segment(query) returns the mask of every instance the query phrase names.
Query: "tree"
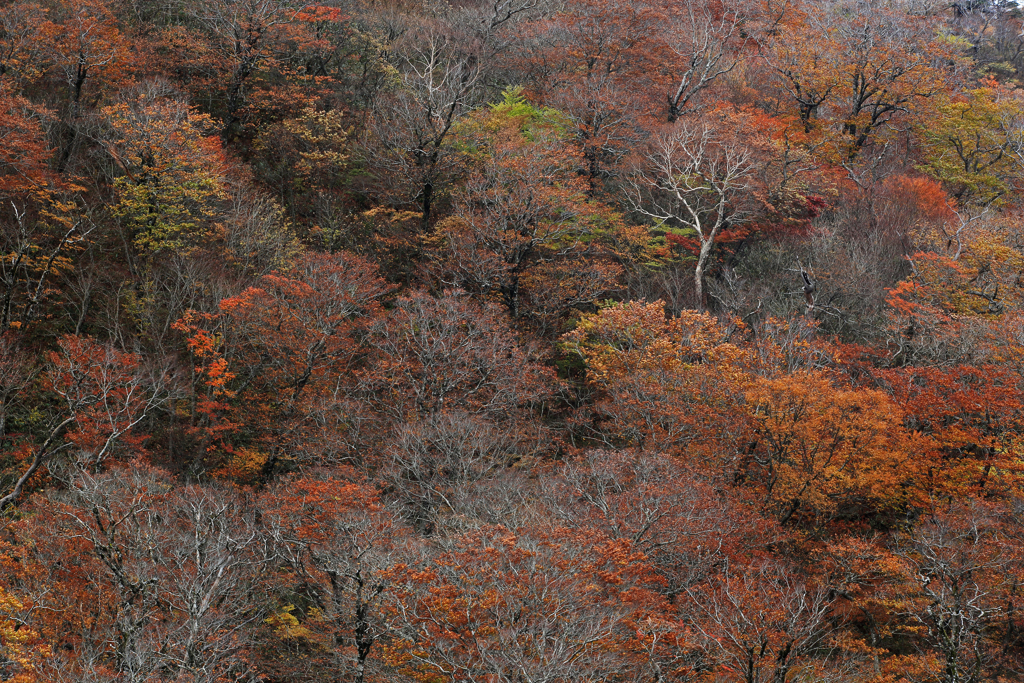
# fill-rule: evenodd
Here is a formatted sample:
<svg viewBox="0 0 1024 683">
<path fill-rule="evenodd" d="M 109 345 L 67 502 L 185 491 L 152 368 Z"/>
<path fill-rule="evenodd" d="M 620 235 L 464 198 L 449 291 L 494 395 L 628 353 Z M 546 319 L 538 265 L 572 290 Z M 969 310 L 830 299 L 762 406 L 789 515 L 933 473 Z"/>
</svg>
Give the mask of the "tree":
<svg viewBox="0 0 1024 683">
<path fill-rule="evenodd" d="M 32 82 L 40 77 L 45 67 L 45 59 L 39 45 L 49 36 L 44 8 L 34 2 L 8 3 L 0 20 L 0 77 L 4 82 L 4 87 L 10 87 L 10 80 L 19 80 L 23 82 Z"/>
<path fill-rule="evenodd" d="M 44 303 L 55 293 L 51 283 L 74 268 L 73 256 L 94 228 L 86 219 L 79 215 L 75 203 L 69 200 L 64 192 L 46 187 L 36 187 L 34 201 L 23 208 L 11 202 L 12 223 L 4 223 L 0 237 L 6 252 L 0 264 L 0 280 L 3 290 L 0 312 L 0 324 L 9 327 L 22 327 L 36 320 Z"/>
<path fill-rule="evenodd" d="M 722 577 L 690 591 L 689 596 L 697 607 L 694 628 L 704 639 L 709 655 L 715 658 L 717 673 L 725 679 L 749 683 L 783 682 L 791 676 L 814 675 L 817 669 L 809 655 L 819 648 L 828 647 L 830 609 L 834 598 L 827 587 L 807 581 L 787 567 L 770 561 L 752 566 L 727 570 Z"/>
<path fill-rule="evenodd" d="M 423 293 L 400 299 L 392 313 L 374 324 L 368 342 L 374 353 L 360 376 L 360 391 L 378 417 L 376 444 L 385 466 L 382 472 L 410 513 L 410 518 L 422 531 L 433 530 L 436 513 L 459 508 L 457 503 L 471 482 L 490 477 L 516 461 L 535 456 L 548 446 L 544 428 L 537 421 L 537 415 L 550 396 L 551 372 L 535 359 L 530 349 L 519 346 L 513 332 L 494 310 L 476 305 L 462 292 L 449 292 L 437 300 Z"/>
<path fill-rule="evenodd" d="M 834 613 L 844 619 L 851 628 L 846 634 L 836 633 L 834 642 L 862 655 L 860 676 L 865 677 L 873 675 L 905 676 L 907 671 L 917 669 L 912 658 L 895 655 L 894 644 L 899 643 L 904 631 L 904 620 L 900 613 L 907 606 L 901 594 L 904 584 L 904 566 L 896 555 L 884 544 L 887 539 L 881 535 L 867 536 L 855 533 L 835 536 L 815 551 L 812 560 L 819 576 L 835 592 Z"/>
<path fill-rule="evenodd" d="M 25 605 L 14 595 L 0 586 L 0 661 L 5 679 L 17 683 L 32 683 L 37 680 L 37 674 L 42 667 L 41 663 L 50 653 L 49 648 L 40 638 L 38 632 L 23 625 L 21 614 Z"/>
<path fill-rule="evenodd" d="M 661 224 L 683 229 L 697 237 L 699 247 L 694 272 L 696 307 L 701 313 L 707 309 L 707 296 L 705 290 L 705 275 L 712 251 L 723 230 L 740 224 L 750 212 L 744 202 L 749 201 L 754 167 L 751 151 L 727 130 L 718 130 L 710 124 L 681 121 L 663 135 L 657 137 L 631 177 L 627 189 L 627 196 L 633 210 Z"/>
<path fill-rule="evenodd" d="M 437 300 L 423 293 L 400 299 L 391 314 L 373 327 L 370 343 L 379 354 L 364 376 L 364 385 L 373 392 L 373 401 L 381 412 L 394 418 L 416 420 L 451 410 L 460 410 L 502 422 L 515 419 L 545 399 L 550 372 L 531 359 L 530 351 L 519 346 L 513 333 L 492 310 L 473 304 L 462 292 L 450 292 Z"/>
<path fill-rule="evenodd" d="M 367 678 L 373 652 L 390 631 L 391 571 L 403 532 L 397 525 L 397 518 L 382 504 L 375 489 L 352 472 L 342 469 L 333 473 L 323 472 L 311 477 L 284 480 L 262 498 L 263 523 L 285 571 L 277 578 L 285 591 L 300 591 L 312 604 L 301 611 L 301 620 L 285 608 L 274 617 L 276 637 L 283 641 L 309 642 L 316 652 L 326 653 L 326 663 L 318 658 L 313 673 L 321 679 L 329 670 L 337 680 L 350 680 L 361 683 Z M 290 669 L 290 662 L 283 662 L 281 668 Z"/>
<path fill-rule="evenodd" d="M 1020 116 L 1020 92 L 988 83 L 983 87 L 955 96 L 941 96 L 935 104 L 935 113 L 920 130 L 927 162 L 922 169 L 939 180 L 948 188 L 955 214 L 950 226 L 944 229 L 949 238 L 944 251 L 957 261 L 975 246 L 985 248 L 989 242 L 1000 240 L 995 236 L 986 236 L 984 227 L 978 228 L 992 208 L 1001 205 L 1020 183 L 1022 169 L 1020 156 L 1016 152 L 1024 123 Z M 976 230 L 982 233 L 972 237 L 971 232 Z"/>
<path fill-rule="evenodd" d="M 666 94 L 668 106 L 667 122 L 671 124 L 697 107 L 696 98 L 720 77 L 732 71 L 739 62 L 738 53 L 746 39 L 740 37 L 740 27 L 748 18 L 742 3 L 729 3 L 713 4 L 691 1 L 682 3 L 669 3 L 666 12 L 669 23 L 665 30 L 664 72 L 672 87 Z"/>
<path fill-rule="evenodd" d="M 194 399 L 191 432 L 213 455 L 228 459 L 223 473 L 250 480 L 264 468 L 296 460 L 333 461 L 354 456 L 344 434 L 352 425 L 352 404 L 345 398 L 356 390 L 350 373 L 358 367 L 361 355 L 360 336 L 381 312 L 380 300 L 389 290 L 370 263 L 354 255 L 307 253 L 288 272 L 265 275 L 252 288 L 220 302 L 221 315 L 205 319 L 193 313 L 175 324 L 189 339 L 193 352 L 201 362 L 194 377 Z M 251 435 L 237 442 L 240 413 L 244 410 Z M 325 442 L 317 439 L 325 433 L 331 436 Z"/>
<path fill-rule="evenodd" d="M 1019 432 L 1021 403 L 1023 399 L 1019 374 L 989 365 L 958 365 L 946 368 L 910 367 L 883 371 L 882 375 L 890 387 L 894 399 L 907 414 L 907 423 L 924 437 L 923 445 L 928 455 L 927 480 L 921 482 L 934 494 L 960 499 L 965 495 L 992 495 L 1015 489 L 1021 476 L 1021 467 L 1014 453 Z"/>
<path fill-rule="evenodd" d="M 69 104 L 64 119 L 63 138 L 56 167 L 58 172 L 64 172 L 79 140 L 79 120 L 82 110 L 82 101 L 85 84 L 101 74 L 115 84 L 123 76 L 128 60 L 128 45 L 118 27 L 116 19 L 104 0 L 85 0 L 74 5 L 72 10 L 60 18 L 61 23 L 47 22 L 44 28 L 49 39 L 48 56 L 69 88 Z"/>
<path fill-rule="evenodd" d="M 226 231 L 224 238 L 225 256 L 238 274 L 247 282 L 250 278 L 264 276 L 276 271 L 284 272 L 292 268 L 301 252 L 301 246 L 282 207 L 268 195 L 251 186 L 241 184 L 233 187 L 230 195 L 231 207 L 224 219 Z"/>
<path fill-rule="evenodd" d="M 793 16 L 793 30 L 780 31 L 770 50 L 763 51 L 762 55 L 776 75 L 786 96 L 795 108 L 799 119 L 808 134 L 817 124 L 821 107 L 832 98 L 840 84 L 835 62 L 836 57 L 834 44 L 825 38 L 827 31 L 814 31 L 816 17 L 809 17 L 801 12 Z"/>
<path fill-rule="evenodd" d="M 33 190 L 47 184 L 49 174 L 46 162 L 51 151 L 46 143 L 45 135 L 38 118 L 43 112 L 26 99 L 13 93 L 7 83 L 0 83 L 0 142 L 4 143 L 0 156 L 0 195 L 9 199 L 22 199 Z"/>
<path fill-rule="evenodd" d="M 405 506 L 408 517 L 417 529 L 429 534 L 444 533 L 449 525 L 459 527 L 474 515 L 482 487 L 503 477 L 510 469 L 531 461 L 538 450 L 544 447 L 540 424 L 509 424 L 454 408 L 416 420 L 396 425 L 383 453 L 383 466 L 377 476 L 391 489 L 391 495 Z"/>
<path fill-rule="evenodd" d="M 162 252 L 187 251 L 198 246 L 210 231 L 209 221 L 213 214 L 214 203 L 224 197 L 219 142 L 204 135 L 212 126 L 212 120 L 181 102 L 166 98 L 157 84 L 150 84 L 133 98 L 102 110 L 111 133 L 107 148 L 124 175 L 114 181 L 119 200 L 111 211 L 125 226 L 128 239 L 144 256 L 153 256 Z"/>
<path fill-rule="evenodd" d="M 30 354 L 22 346 L 13 332 L 7 332 L 0 336 L 0 440 L 7 439 L 10 425 L 9 420 L 14 406 L 23 398 L 22 393 L 35 374 Z"/>
<path fill-rule="evenodd" d="M 0 312 L 0 327 L 21 326 L 33 321 L 38 317 L 45 302 L 53 292 L 54 281 L 73 267 L 72 255 L 81 249 L 82 244 L 93 228 L 81 210 L 80 201 L 75 195 L 83 188 L 54 176 L 47 163 L 53 151 L 48 144 L 41 121 L 49 114 L 46 110 L 9 91 L 7 82 L 0 84 L 0 196 L 5 204 L 0 219 Z"/>
<path fill-rule="evenodd" d="M 263 616 L 256 581 L 264 560 L 252 517 L 239 498 L 230 492 L 192 486 L 174 487 L 166 475 L 137 462 L 129 469 L 119 469 L 97 476 L 81 473 L 74 475 L 67 492 L 35 500 L 31 507 L 39 513 L 26 517 L 20 531 L 40 540 L 38 547 L 21 551 L 24 570 L 41 572 L 31 583 L 38 586 L 38 578 L 51 582 L 52 593 L 34 596 L 35 606 L 43 613 L 38 625 L 60 657 L 53 657 L 50 676 L 72 676 L 82 680 L 145 681 L 160 673 L 199 683 L 210 683 L 248 671 L 244 659 L 249 627 Z M 67 631 L 58 627 L 64 617 L 73 623 L 79 604 L 63 600 L 76 595 L 93 611 L 91 622 Z"/>
<path fill-rule="evenodd" d="M 790 15 L 795 25 L 776 32 L 771 48 L 765 54 L 807 131 L 818 118 L 834 133 L 844 136 L 837 143 L 836 158 L 852 161 L 871 140 L 889 130 L 903 117 L 915 114 L 931 95 L 943 88 L 942 73 L 932 64 L 948 52 L 935 35 L 929 19 L 925 14 L 908 13 L 901 6 L 857 1 L 846 5 L 837 5 L 817 11 L 799 9 Z"/>
<path fill-rule="evenodd" d="M 162 368 L 150 372 L 134 354 L 127 354 L 89 339 L 68 335 L 59 340 L 58 351 L 51 352 L 43 377 L 45 389 L 56 399 L 59 409 L 45 420 L 43 430 L 38 442 L 28 447 L 31 453 L 27 467 L 8 492 L 0 500 L 0 510 L 17 503 L 26 485 L 41 466 L 49 463 L 57 453 L 73 448 L 78 449 L 75 459 L 81 468 L 96 470 L 113 455 L 117 446 L 140 423 L 168 400 L 169 378 Z"/>
<path fill-rule="evenodd" d="M 688 590 L 706 582 L 731 563 L 744 559 L 753 548 L 766 544 L 776 532 L 772 522 L 751 515 L 738 491 L 725 491 L 723 482 L 714 473 L 684 466 L 676 459 L 661 454 L 624 450 L 620 451 L 591 451 L 564 466 L 546 487 L 552 499 L 548 504 L 564 526 L 584 534 L 597 533 L 608 538 L 627 540 L 631 546 L 645 555 L 644 561 L 658 578 L 650 583 L 672 603 Z"/>
<path fill-rule="evenodd" d="M 751 425 L 742 408 L 742 395 L 750 379 L 745 367 L 751 359 L 746 350 L 729 341 L 730 332 L 709 315 L 683 311 L 679 317 L 667 318 L 663 302 L 652 303 L 632 302 L 607 306 L 597 313 L 583 315 L 576 329 L 562 337 L 563 349 L 585 361 L 589 383 L 602 392 L 597 400 L 597 436 L 613 446 L 632 446 L 677 457 L 686 465 L 699 463 L 718 472 L 732 472 Z"/>
<path fill-rule="evenodd" d="M 418 207 L 421 219 L 420 232 L 427 233 L 435 214 L 435 206 L 454 168 L 458 157 L 450 134 L 455 123 L 476 104 L 481 67 L 478 55 L 466 49 L 442 26 L 428 24 L 421 31 L 409 32 L 396 47 L 400 61 L 398 68 L 400 82 L 394 90 L 377 98 L 370 124 L 373 164 L 398 181 L 400 193 L 395 199 L 398 206 L 413 204 Z"/>
<path fill-rule="evenodd" d="M 613 649 L 623 615 L 613 596 L 618 575 L 627 574 L 636 556 L 624 544 L 597 543 L 592 550 L 585 550 L 568 538 L 515 534 L 501 527 L 486 527 L 455 539 L 448 551 L 438 554 L 427 568 L 410 567 L 396 577 L 397 616 L 394 636 L 388 644 L 386 662 L 401 674 L 420 681 L 434 680 L 461 681 L 488 678 L 498 681 L 528 680 L 542 683 L 588 680 L 611 677 L 620 670 Z"/>
<path fill-rule="evenodd" d="M 309 4 L 300 0 L 217 0 L 188 7 L 189 11 L 211 36 L 229 74 L 225 90 L 222 136 L 225 142 L 231 142 L 239 135 L 242 122 L 242 110 L 246 101 L 246 86 L 249 80 L 266 61 L 272 58 L 277 28 L 294 20 Z"/>
<path fill-rule="evenodd" d="M 910 627 L 914 629 L 934 655 L 925 654 L 922 675 L 911 680 L 939 680 L 945 683 L 975 683 L 985 679 L 997 656 L 998 646 L 988 638 L 1003 613 L 1008 588 L 1014 574 L 1006 572 L 1012 562 L 998 525 L 982 503 L 974 502 L 931 514 L 915 529 L 894 539 L 894 550 L 904 563 L 907 581 L 904 587 Z"/>
<path fill-rule="evenodd" d="M 279 394 L 279 398 L 296 402 L 310 383 L 320 380 L 326 370 L 338 375 L 351 365 L 355 342 L 354 329 L 379 315 L 380 299 L 389 291 L 372 265 L 359 257 L 341 253 L 334 255 L 310 253 L 302 257 L 291 272 L 266 275 L 258 283 L 260 287 L 250 288 L 238 296 L 222 300 L 219 308 L 234 322 L 239 364 L 246 368 L 251 382 L 260 374 L 259 381 L 266 391 Z"/>
<path fill-rule="evenodd" d="M 534 108 L 516 90 L 506 91 L 504 102 L 459 124 L 459 137 L 475 151 L 470 154 L 484 157 L 480 165 L 452 195 L 453 213 L 438 224 L 434 239 L 440 242 L 437 257 L 442 278 L 459 287 L 503 303 L 511 318 L 529 317 L 548 324 L 557 323 L 571 305 L 586 305 L 610 289 L 619 269 L 613 262 L 600 263 L 600 241 L 612 242 L 619 229 L 617 217 L 601 204 L 586 199 L 584 183 L 576 175 L 583 159 L 565 142 L 562 117 L 556 112 Z M 544 296 L 552 302 L 532 309 L 528 305 Z M 544 316 L 548 307 L 554 308 L 553 315 Z"/>
<path fill-rule="evenodd" d="M 538 18 L 531 27 L 525 63 L 542 103 L 563 113 L 584 158 L 584 170 L 590 198 L 598 198 L 606 181 L 618 174 L 619 164 L 630 148 L 645 139 L 644 123 L 660 117 L 662 91 L 655 77 L 664 65 L 656 54 L 666 18 L 649 2 L 614 2 L 607 0 L 588 0 L 569 5 L 558 12 Z"/>
<path fill-rule="evenodd" d="M 924 169 L 945 184 L 961 209 L 970 212 L 980 212 L 994 203 L 1001 203 L 1004 197 L 1019 181 L 1022 169 L 1013 152 L 1023 122 L 1019 114 L 1019 92 L 996 87 L 982 87 L 954 97 L 942 96 L 935 105 L 935 114 L 920 126 L 927 162 Z"/>
<path fill-rule="evenodd" d="M 316 82 L 328 80 L 331 92 L 324 94 L 325 99 L 341 99 L 365 116 L 379 93 L 386 88 L 397 74 L 388 54 L 391 43 L 390 32 L 380 25 L 388 20 L 370 7 L 350 6 L 346 8 L 310 5 L 297 14 L 291 27 L 298 35 L 293 39 L 285 63 L 291 69 Z"/>
<path fill-rule="evenodd" d="M 781 524 L 806 516 L 819 527 L 837 515 L 850 517 L 859 506 L 860 514 L 895 513 L 919 501 L 922 474 L 912 455 L 918 447 L 903 428 L 901 416 L 892 401 L 882 391 L 837 389 L 824 377 L 814 372 L 803 372 L 776 379 L 758 381 L 746 396 L 756 424 L 756 442 L 751 450 L 752 458 L 760 470 L 759 479 L 765 495 L 764 508 L 779 519 Z"/>
</svg>

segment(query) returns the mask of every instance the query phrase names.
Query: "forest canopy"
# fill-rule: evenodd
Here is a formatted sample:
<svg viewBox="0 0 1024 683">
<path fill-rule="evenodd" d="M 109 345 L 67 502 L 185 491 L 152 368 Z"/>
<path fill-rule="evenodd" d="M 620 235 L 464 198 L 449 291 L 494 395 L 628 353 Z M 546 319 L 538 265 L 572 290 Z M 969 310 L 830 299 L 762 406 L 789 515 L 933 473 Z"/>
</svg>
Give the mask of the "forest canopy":
<svg viewBox="0 0 1024 683">
<path fill-rule="evenodd" d="M 997 0 L 0 0 L 0 681 L 19 683 L 305 683 L 584 683 L 1011 683 L 1024 677 L 1024 10 Z"/>
</svg>

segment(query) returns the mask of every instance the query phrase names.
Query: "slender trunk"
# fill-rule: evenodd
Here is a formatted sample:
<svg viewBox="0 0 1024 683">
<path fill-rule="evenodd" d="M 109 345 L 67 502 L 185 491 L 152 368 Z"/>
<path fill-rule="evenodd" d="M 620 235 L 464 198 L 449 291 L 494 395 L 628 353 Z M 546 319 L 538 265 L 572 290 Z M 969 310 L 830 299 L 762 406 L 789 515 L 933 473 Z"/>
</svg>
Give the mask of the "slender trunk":
<svg viewBox="0 0 1024 683">
<path fill-rule="evenodd" d="M 426 234 L 429 229 L 432 208 L 433 190 L 433 181 L 429 179 L 424 182 L 423 191 L 421 225 L 421 233 Z"/>
<path fill-rule="evenodd" d="M 520 277 L 517 273 L 513 273 L 509 283 L 501 287 L 503 303 L 508 311 L 510 318 L 515 319 L 519 318 L 519 308 L 518 308 L 520 288 Z"/>
<path fill-rule="evenodd" d="M 241 119 L 237 113 L 244 101 L 243 85 L 258 65 L 259 57 L 257 51 L 262 35 L 262 31 L 258 31 L 249 35 L 244 41 L 236 36 L 233 50 L 237 63 L 228 88 L 226 119 L 222 135 L 225 142 L 230 142 L 236 137 Z"/>
<path fill-rule="evenodd" d="M 73 233 L 79 228 L 77 224 L 65 233 L 65 234 L 49 257 L 40 275 L 34 292 L 31 297 L 22 317 L 23 322 L 27 323 L 32 319 L 36 308 L 43 295 L 45 282 L 47 277 L 50 273 L 57 258 Z"/>
<path fill-rule="evenodd" d="M 678 120 L 680 112 L 678 105 L 678 101 L 671 96 L 668 96 L 668 110 L 667 123 L 674 123 Z"/>
<path fill-rule="evenodd" d="M 80 313 L 77 319 L 74 334 L 77 336 L 81 334 L 81 330 L 84 324 L 88 311 L 92 296 L 87 293 L 83 299 L 82 306 Z"/>
<path fill-rule="evenodd" d="M 76 73 L 76 77 L 71 89 L 71 100 L 67 120 L 63 122 L 65 140 L 56 165 L 56 171 L 59 175 L 64 172 L 68 164 L 78 137 L 77 120 L 79 116 L 82 91 L 89 71 L 80 64 Z"/>
<path fill-rule="evenodd" d="M 714 242 L 713 236 L 702 241 L 694 276 L 696 307 L 699 313 L 707 313 L 707 297 L 705 289 L 705 270 Z"/>
<path fill-rule="evenodd" d="M 360 583 L 360 598 L 357 603 L 356 612 L 357 621 L 355 632 L 355 642 L 357 649 L 357 657 L 355 683 L 364 683 L 366 662 L 375 640 L 370 628 L 368 617 L 369 605 L 362 601 L 361 592 L 363 587 Z"/>
<path fill-rule="evenodd" d="M 707 309 L 707 303 L 703 283 L 704 278 L 703 271 L 703 264 L 702 260 L 698 260 L 698 265 L 696 266 L 694 279 L 695 291 L 696 308 L 699 313 L 705 313 Z"/>
<path fill-rule="evenodd" d="M 237 135 L 241 120 L 237 113 L 241 106 L 243 97 L 242 92 L 243 85 L 251 70 L 244 62 L 235 72 L 229 85 L 224 128 L 222 132 L 222 137 L 226 144 L 233 141 Z"/>
</svg>

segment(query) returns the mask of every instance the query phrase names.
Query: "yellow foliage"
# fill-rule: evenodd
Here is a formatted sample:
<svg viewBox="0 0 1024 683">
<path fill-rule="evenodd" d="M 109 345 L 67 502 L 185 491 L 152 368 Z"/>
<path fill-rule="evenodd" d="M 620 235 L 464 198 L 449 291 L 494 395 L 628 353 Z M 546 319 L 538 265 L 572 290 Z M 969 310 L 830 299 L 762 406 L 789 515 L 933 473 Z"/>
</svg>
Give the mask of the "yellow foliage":
<svg viewBox="0 0 1024 683">
<path fill-rule="evenodd" d="M 163 250 L 180 251 L 195 248 L 208 232 L 214 202 L 224 196 L 220 171 L 220 144 L 216 138 L 204 136 L 204 131 L 214 128 L 212 120 L 181 103 L 143 93 L 134 101 L 116 104 L 103 110 L 112 138 L 108 149 L 125 174 L 113 183 L 118 192 L 118 201 L 110 211 L 129 229 L 134 245 L 144 254 L 154 254 Z"/>
<path fill-rule="evenodd" d="M 0 586 L 0 659 L 5 659 L 13 664 L 14 676 L 6 679 L 12 683 L 32 683 L 39 680 L 37 674 L 39 665 L 50 653 L 48 646 L 40 642 L 39 633 L 26 627 L 14 616 L 23 609 L 23 603 Z"/>
<path fill-rule="evenodd" d="M 297 638 L 312 639 L 315 635 L 302 625 L 299 621 L 292 613 L 295 609 L 294 605 L 289 604 L 284 606 L 265 620 L 265 622 L 274 628 L 274 633 L 282 638 Z"/>
<path fill-rule="evenodd" d="M 284 121 L 283 127 L 295 137 L 301 146 L 299 153 L 300 160 L 295 169 L 303 176 L 308 177 L 317 174 L 338 173 L 345 165 L 349 157 L 347 150 L 348 139 L 353 127 L 345 125 L 344 112 L 336 110 L 328 111 L 318 111 L 311 105 L 304 109 L 300 118 Z"/>
<path fill-rule="evenodd" d="M 254 448 L 242 447 L 236 447 L 228 457 L 227 463 L 213 473 L 216 477 L 233 481 L 242 484 L 250 484 L 255 483 L 269 459 L 267 454 Z"/>
</svg>

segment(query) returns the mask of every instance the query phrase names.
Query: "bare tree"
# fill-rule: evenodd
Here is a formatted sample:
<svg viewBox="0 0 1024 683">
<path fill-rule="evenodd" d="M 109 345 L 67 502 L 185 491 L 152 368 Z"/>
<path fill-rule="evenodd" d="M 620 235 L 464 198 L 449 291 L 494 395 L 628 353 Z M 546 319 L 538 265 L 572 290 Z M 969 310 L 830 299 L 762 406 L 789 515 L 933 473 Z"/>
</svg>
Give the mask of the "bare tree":
<svg viewBox="0 0 1024 683">
<path fill-rule="evenodd" d="M 85 338 L 66 336 L 59 341 L 58 351 L 52 353 L 44 374 L 44 382 L 60 407 L 49 417 L 39 443 L 33 446 L 28 466 L 7 494 L 0 498 L 0 510 L 16 503 L 28 481 L 37 470 L 60 452 L 75 448 L 79 451 L 77 462 L 83 467 L 95 469 L 112 454 L 121 440 L 142 421 L 170 398 L 170 373 L 163 367 L 146 367 L 135 354 L 127 354 Z"/>
<path fill-rule="evenodd" d="M 946 683 L 976 683 L 989 678 L 989 668 L 997 658 L 998 646 L 989 636 L 1012 599 L 1007 600 L 1006 592 L 1012 580 L 1012 550 L 1004 548 L 996 521 L 987 510 L 976 503 L 969 506 L 957 506 L 951 511 L 938 514 L 917 527 L 914 531 L 895 539 L 895 553 L 903 561 L 907 580 L 902 595 L 908 620 L 924 636 L 924 644 L 938 654 L 936 669 L 921 677 Z"/>
<path fill-rule="evenodd" d="M 71 477 L 66 491 L 35 499 L 34 505 L 46 522 L 31 522 L 33 537 L 39 540 L 40 550 L 28 555 L 27 562 L 53 564 L 51 553 L 76 548 L 76 563 L 87 563 L 88 584 L 64 586 L 80 595 L 96 595 L 95 622 L 86 632 L 58 636 L 77 645 L 58 648 L 63 656 L 53 664 L 71 675 L 57 680 L 141 682 L 162 678 L 210 683 L 246 673 L 248 666 L 241 654 L 253 625 L 261 623 L 263 612 L 255 582 L 266 561 L 266 548 L 244 501 L 229 491 L 209 487 L 175 486 L 166 474 L 137 463 L 132 467 L 94 476 L 81 470 Z M 45 594 L 38 597 L 40 607 L 61 612 L 72 608 Z M 81 582 L 81 575 L 70 573 L 65 580 Z"/>
<path fill-rule="evenodd" d="M 730 72 L 738 62 L 737 50 L 746 39 L 738 39 L 740 25 L 744 18 L 742 11 L 737 7 L 714 8 L 709 3 L 698 0 L 692 0 L 681 4 L 671 16 L 668 29 L 669 73 L 674 79 L 674 89 L 667 93 L 668 109 L 668 122 L 672 123 L 693 109 L 696 96 L 711 85 L 717 78 Z M 734 41 L 740 43 L 734 47 L 729 44 Z"/>
<path fill-rule="evenodd" d="M 447 511 L 458 516 L 471 504 L 475 484 L 500 476 L 503 470 L 529 450 L 524 437 L 515 430 L 504 429 L 483 417 L 460 412 L 445 411 L 420 421 L 400 425 L 386 452 L 386 463 L 383 476 L 393 489 L 393 493 L 409 510 L 413 523 L 419 528 L 435 531 L 439 513 Z"/>
<path fill-rule="evenodd" d="M 369 143 L 372 163 L 406 187 L 399 187 L 407 196 L 395 198 L 399 203 L 414 202 L 420 207 L 422 228 L 425 232 L 432 219 L 438 185 L 444 182 L 453 154 L 450 135 L 453 124 L 475 105 L 481 70 L 479 55 L 466 49 L 440 26 L 428 26 L 423 31 L 405 36 L 396 46 L 400 83 L 394 91 L 378 98 L 370 126 Z"/>
<path fill-rule="evenodd" d="M 710 255 L 723 229 L 736 226 L 748 216 L 742 205 L 751 186 L 753 167 L 751 152 L 738 141 L 730 140 L 706 123 L 680 122 L 667 133 L 655 138 L 650 148 L 626 184 L 627 197 L 634 211 L 668 227 L 681 228 L 695 233 L 699 244 L 694 276 L 697 309 L 704 312 L 707 307 L 704 279 Z"/>
<path fill-rule="evenodd" d="M 304 478 L 284 480 L 262 498 L 263 524 L 276 556 L 300 580 L 319 610 L 318 618 L 308 620 L 306 624 L 328 655 L 329 665 L 315 668 L 316 680 L 322 680 L 332 668 L 335 680 L 361 683 L 366 677 L 370 655 L 378 640 L 391 629 L 385 604 L 390 600 L 391 585 L 388 573 L 395 561 L 393 557 L 403 537 L 398 513 L 378 502 L 375 488 L 321 471 L 314 471 Z"/>
<path fill-rule="evenodd" d="M 671 599 L 706 580 L 728 564 L 728 556 L 735 548 L 764 543 L 773 528 L 749 517 L 737 506 L 716 493 L 714 483 L 688 470 L 676 460 L 666 455 L 641 451 L 622 450 L 618 451 L 590 451 L 583 457 L 566 465 L 558 477 L 548 481 L 552 508 L 567 527 L 597 530 L 611 538 L 627 539 L 631 545 L 644 553 L 663 581 L 660 591 Z M 756 541 L 748 530 L 759 526 Z"/>
<path fill-rule="evenodd" d="M 800 677 L 798 673 L 805 667 L 813 667 L 807 656 L 825 645 L 834 627 L 829 618 L 834 597 L 826 586 L 813 586 L 801 579 L 792 568 L 768 562 L 755 566 L 729 569 L 717 580 L 705 587 L 688 591 L 695 604 L 694 629 L 702 638 L 709 655 L 721 661 L 733 680 L 749 683 L 780 683 Z"/>
<path fill-rule="evenodd" d="M 412 572 L 397 586 L 392 653 L 403 674 L 443 681 L 492 681 L 496 683 L 579 683 L 598 680 L 611 680 L 626 667 L 608 644 L 624 625 L 626 609 L 619 603 L 605 599 L 600 572 L 593 571 L 601 551 L 544 534 L 516 535 L 499 526 L 473 531 L 453 540 L 448 550 L 432 558 L 430 571 Z"/>
</svg>

